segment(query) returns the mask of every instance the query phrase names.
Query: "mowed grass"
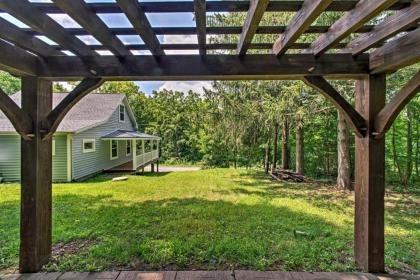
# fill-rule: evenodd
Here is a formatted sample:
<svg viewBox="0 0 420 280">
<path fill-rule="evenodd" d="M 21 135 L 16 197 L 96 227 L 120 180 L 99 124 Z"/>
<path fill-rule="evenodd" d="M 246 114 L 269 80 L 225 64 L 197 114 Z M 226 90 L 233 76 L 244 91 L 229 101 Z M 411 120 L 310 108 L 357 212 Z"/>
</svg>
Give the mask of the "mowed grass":
<svg viewBox="0 0 420 280">
<path fill-rule="evenodd" d="M 48 271 L 99 271 L 117 269 L 154 270 L 175 269 L 227 269 L 240 268 L 264 270 L 349 271 L 357 270 L 353 257 L 353 194 L 325 186 L 310 184 L 289 184 L 271 181 L 259 171 L 224 169 L 213 169 L 193 172 L 163 173 L 129 177 L 126 182 L 111 182 L 109 177 L 103 175 L 85 183 L 57 184 L 53 186 L 53 230 L 54 258 L 44 269 Z M 420 269 L 420 241 L 419 197 L 386 194 L 386 263 L 388 269 L 414 273 Z M 19 231 L 19 201 L 20 189 L 18 185 L 2 184 L 0 188 L 0 271 L 13 271 L 18 265 Z M 294 234 L 295 230 L 303 233 Z"/>
</svg>

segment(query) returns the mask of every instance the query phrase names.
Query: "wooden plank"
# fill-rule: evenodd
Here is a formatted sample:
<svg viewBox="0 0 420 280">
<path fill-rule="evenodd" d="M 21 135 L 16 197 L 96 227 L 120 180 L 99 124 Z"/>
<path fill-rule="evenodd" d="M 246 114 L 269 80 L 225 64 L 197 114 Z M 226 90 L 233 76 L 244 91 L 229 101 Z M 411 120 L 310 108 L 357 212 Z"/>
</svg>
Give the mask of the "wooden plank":
<svg viewBox="0 0 420 280">
<path fill-rule="evenodd" d="M 249 9 L 245 20 L 244 25 L 238 44 L 237 51 L 238 55 L 242 56 L 245 55 L 251 43 L 256 31 L 259 24 L 264 14 L 269 3 L 269 0 L 251 0 Z"/>
<path fill-rule="evenodd" d="M 138 3 L 145 13 L 171 13 L 194 12 L 194 8 L 191 1 L 164 1 L 160 2 L 156 1 L 146 1 Z M 245 0 L 240 1 L 234 0 L 227 1 L 223 0 L 207 0 L 207 12 L 245 12 L 249 10 L 249 1 Z M 294 1 L 271 1 L 266 11 L 275 12 L 296 12 L 300 10 L 304 1 L 305 0 L 298 0 Z M 90 9 L 96 13 L 120 13 L 121 11 L 115 3 L 95 3 L 87 3 Z M 331 5 L 327 9 L 327 11 L 348 11 L 354 8 L 359 1 L 357 0 L 334 0 Z M 61 11 L 54 5 L 50 3 L 32 3 L 44 13 L 61 13 Z M 399 0 L 388 9 L 397 10 L 405 8 L 410 5 L 411 0 Z"/>
<path fill-rule="evenodd" d="M 192 35 L 197 34 L 197 27 L 152 27 L 153 32 L 157 35 L 161 35 L 165 34 L 172 35 Z M 211 27 L 207 26 L 206 29 L 206 34 L 216 35 L 225 34 L 241 34 L 242 30 L 241 26 L 212 27 Z M 282 33 L 286 30 L 287 26 L 259 26 L 257 29 L 256 34 L 277 34 Z M 130 27 L 111 27 L 107 29 L 115 35 L 138 35 L 138 32 L 134 29 Z M 328 32 L 329 26 L 311 26 L 306 29 L 304 33 L 312 34 L 315 33 L 323 33 Z M 73 35 L 89 35 L 90 33 L 83 29 L 79 28 L 66 28 L 67 32 Z M 354 31 L 356 33 L 366 33 L 372 31 L 374 27 L 373 25 L 366 25 Z M 40 35 L 39 33 L 29 28 L 20 28 L 21 30 L 30 35 Z"/>
<path fill-rule="evenodd" d="M 370 75 L 363 79 L 356 81 L 356 110 L 367 120 L 368 128 L 367 133 L 365 137 L 356 137 L 355 160 L 355 214 L 354 243 L 355 259 L 360 268 L 365 272 L 384 272 L 384 200 L 385 184 L 384 180 L 385 176 L 385 143 L 384 138 L 376 139 L 372 134 L 374 131 L 374 119 L 383 107 L 385 103 L 385 92 L 386 78 L 384 74 L 378 75 Z"/>
<path fill-rule="evenodd" d="M 63 47 L 80 56 L 91 56 L 96 54 L 90 48 L 77 38 L 68 34 L 66 30 L 47 15 L 38 10 L 34 5 L 27 1 L 3 0 L 0 3 L 0 9 L 4 10 L 32 28 L 45 35 Z"/>
<path fill-rule="evenodd" d="M 176 276 L 176 280 L 234 280 L 233 273 L 232 271 L 178 271 Z"/>
<path fill-rule="evenodd" d="M 387 43 L 382 47 L 377 49 L 371 53 L 370 58 L 370 67 L 372 73 L 384 73 L 391 72 L 412 64 L 416 63 L 420 61 L 420 28 L 418 28 L 401 37 Z"/>
<path fill-rule="evenodd" d="M 303 52 L 307 53 L 311 53 L 317 56 L 322 54 L 339 42 L 372 18 L 396 2 L 396 0 L 377 0 L 373 1 L 369 0 L 361 0 L 354 9 L 348 12 L 333 24 L 328 32 L 322 35 L 312 43 L 311 47 Z"/>
<path fill-rule="evenodd" d="M 59 125 L 69 111 L 85 96 L 103 84 L 104 80 L 100 78 L 85 78 L 68 94 L 66 96 L 52 111 L 48 114 L 43 122 L 43 128 L 46 132 L 42 139 L 50 138 L 56 131 Z"/>
<path fill-rule="evenodd" d="M 137 0 L 117 0 L 117 3 L 121 9 L 125 14 L 135 29 L 148 47 L 151 53 L 156 56 L 166 55 L 161 47 L 158 39 L 154 33 L 152 27 L 147 18 L 145 13 L 139 4 Z"/>
<path fill-rule="evenodd" d="M 197 36 L 198 40 L 199 50 L 200 55 L 205 55 L 206 53 L 206 0 L 194 0 L 194 6 Z"/>
<path fill-rule="evenodd" d="M 302 79 L 307 85 L 315 89 L 330 101 L 336 108 L 342 112 L 345 119 L 349 126 L 351 127 L 355 134 L 361 137 L 365 134 L 366 130 L 366 121 L 331 85 L 330 83 L 320 76 L 306 76 Z"/>
<path fill-rule="evenodd" d="M 42 118 L 50 112 L 52 108 L 52 82 L 34 77 L 24 77 L 22 80 L 22 109 L 33 120 L 34 130 L 34 137 L 30 140 L 21 139 L 21 212 L 19 269 L 20 273 L 36 272 L 40 271 L 42 265 L 46 263 L 51 255 L 52 215 L 52 139 L 42 140 L 41 125 Z"/>
<path fill-rule="evenodd" d="M 41 56 L 62 55 L 62 53 L 39 39 L 35 37 L 30 35 L 14 25 L 0 17 L 0 38 L 12 43 L 21 48 L 28 50 L 33 53 Z"/>
<path fill-rule="evenodd" d="M 325 75 L 340 78 L 354 78 L 368 73 L 368 55 L 363 55 L 355 58 L 350 54 L 328 54 L 317 59 L 313 55 L 297 54 L 286 55 L 279 57 L 271 55 L 249 55 L 242 57 L 231 55 L 207 55 L 205 60 L 196 55 L 168 55 L 158 61 L 152 56 L 128 56 L 122 61 L 112 56 L 106 56 L 98 57 L 92 60 L 97 70 L 97 75 L 105 79 L 124 80 L 214 80 L 221 79 L 225 80 L 254 79 L 295 79 L 299 76 L 314 75 Z M 91 66 L 86 64 L 77 57 L 62 56 L 64 57 L 47 57 L 39 70 L 39 76 L 59 80 L 79 80 L 85 77 L 93 77 L 89 70 Z"/>
<path fill-rule="evenodd" d="M 0 87 L 0 109 L 13 125 L 17 133 L 18 133 L 25 139 L 30 140 L 33 133 L 33 129 L 32 120 L 27 113 L 26 113 L 4 92 Z"/>
<path fill-rule="evenodd" d="M 201 47 L 197 44 L 161 44 L 161 47 L 165 50 L 196 50 Z M 207 44 L 205 48 L 211 50 L 226 49 L 236 49 L 237 44 L 231 43 L 217 43 L 213 44 Z M 272 43 L 253 43 L 249 45 L 249 49 L 262 49 L 267 50 L 272 48 Z M 130 50 L 148 50 L 147 46 L 143 44 L 132 44 L 128 46 Z M 295 43 L 290 46 L 290 49 L 304 49 L 310 46 L 310 43 Z M 104 50 L 103 46 L 99 45 L 93 45 L 89 47 L 93 50 Z M 340 44 L 335 46 L 337 49 L 345 47 L 345 44 Z"/>
<path fill-rule="evenodd" d="M 74 0 L 70 1 L 64 0 L 54 0 L 53 2 L 62 10 L 66 13 L 71 17 L 90 34 L 94 37 L 106 48 L 116 55 L 119 56 L 131 55 L 131 53 L 123 44 L 120 40 L 109 31 L 107 26 L 95 13 L 91 11 L 83 0 Z"/>
<path fill-rule="evenodd" d="M 379 43 L 395 35 L 400 32 L 417 25 L 420 19 L 420 0 L 414 0 L 410 7 L 397 12 L 393 15 L 388 17 L 382 22 L 376 26 L 374 28 L 371 32 L 361 35 L 354 40 L 349 43 L 345 49 L 340 52 L 347 53 L 352 53 L 353 55 L 357 55 L 375 46 Z"/>
<path fill-rule="evenodd" d="M 66 272 L 60 276 L 57 280 L 116 280 L 120 273 L 121 272 Z"/>
<path fill-rule="evenodd" d="M 281 55 L 285 54 L 289 46 L 295 42 L 305 31 L 332 2 L 332 0 L 306 0 L 303 5 L 300 11 L 295 14 L 295 15 L 289 23 L 285 31 L 276 41 L 273 46 L 272 52 L 277 55 Z"/>
<path fill-rule="evenodd" d="M 41 273 L 28 274 L 24 274 L 20 275 L 19 280 L 57 280 L 62 274 L 62 272 L 54 272 L 50 273 L 40 272 Z"/>
<path fill-rule="evenodd" d="M 118 280 L 175 280 L 176 278 L 176 272 L 174 271 L 149 272 L 128 271 L 122 271 L 117 279 Z"/>
<path fill-rule="evenodd" d="M 420 70 L 414 76 L 391 100 L 378 114 L 375 119 L 375 123 L 374 124 L 375 128 L 375 132 L 378 133 L 375 138 L 380 138 L 387 132 L 398 115 L 402 110 L 410 101 L 420 90 Z"/>
<path fill-rule="evenodd" d="M 267 271 L 264 272 L 260 271 L 259 271 L 237 270 L 235 272 L 235 279 L 238 280 L 252 280 L 256 279 L 261 280 L 294 280 L 290 272 Z"/>
<path fill-rule="evenodd" d="M 33 76 L 37 74 L 37 64 L 38 60 L 36 56 L 30 54 L 24 50 L 16 46 L 14 46 L 0 39 L 0 50 L 1 48 L 0 57 L 0 69 L 4 70 L 17 75 L 26 75 Z"/>
</svg>

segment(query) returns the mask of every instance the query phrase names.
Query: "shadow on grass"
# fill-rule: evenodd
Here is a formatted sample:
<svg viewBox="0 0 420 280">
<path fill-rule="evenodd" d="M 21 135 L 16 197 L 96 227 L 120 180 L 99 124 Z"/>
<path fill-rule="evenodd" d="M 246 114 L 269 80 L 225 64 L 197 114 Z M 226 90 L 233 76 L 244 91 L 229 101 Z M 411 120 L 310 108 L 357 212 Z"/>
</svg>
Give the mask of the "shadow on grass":
<svg viewBox="0 0 420 280">
<path fill-rule="evenodd" d="M 46 270 L 102 270 L 123 268 L 139 270 L 158 269 L 229 269 L 234 268 L 292 270 L 354 270 L 347 246 L 351 239 L 347 228 L 339 228 L 317 216 L 294 212 L 286 207 L 274 207 L 267 204 L 244 205 L 223 201 L 212 201 L 195 198 L 158 200 L 133 203 L 113 199 L 106 195 L 88 196 L 90 195 L 55 195 L 53 209 L 53 244 L 60 242 L 66 243 L 73 240 L 94 239 L 100 241 L 89 249 L 57 259 L 46 266 Z M 11 247 L 6 256 L 2 251 L 0 258 L 15 258 L 8 265 L 17 265 L 17 252 L 13 253 Z M 294 236 L 293 230 L 298 230 L 311 233 L 311 238 Z M 11 239 L 17 243 L 18 236 L 15 229 Z M 13 216 L 14 228 L 18 228 L 18 218 Z M 1 204 L 0 209 L 16 206 Z"/>
</svg>

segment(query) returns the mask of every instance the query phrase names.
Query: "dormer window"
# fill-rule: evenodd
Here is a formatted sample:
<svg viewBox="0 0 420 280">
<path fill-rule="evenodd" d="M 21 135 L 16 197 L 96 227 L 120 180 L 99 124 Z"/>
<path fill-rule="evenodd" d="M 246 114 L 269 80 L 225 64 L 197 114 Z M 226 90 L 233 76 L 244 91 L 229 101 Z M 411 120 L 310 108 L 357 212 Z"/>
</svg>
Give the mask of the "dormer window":
<svg viewBox="0 0 420 280">
<path fill-rule="evenodd" d="M 121 122 L 125 122 L 125 106 L 123 105 L 119 105 L 119 121 Z"/>
</svg>

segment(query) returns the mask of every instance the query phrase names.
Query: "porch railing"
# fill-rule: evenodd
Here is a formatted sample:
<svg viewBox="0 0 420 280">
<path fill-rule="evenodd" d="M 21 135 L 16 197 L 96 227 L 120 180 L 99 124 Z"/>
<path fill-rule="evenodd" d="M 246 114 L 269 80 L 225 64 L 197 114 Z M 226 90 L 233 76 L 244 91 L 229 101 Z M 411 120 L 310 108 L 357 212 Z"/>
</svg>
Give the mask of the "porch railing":
<svg viewBox="0 0 420 280">
<path fill-rule="evenodd" d="M 159 158 L 159 151 L 157 150 L 152 150 L 154 151 L 146 152 L 147 153 L 137 155 L 136 160 L 137 168 L 140 166 L 144 165 L 147 163 Z"/>
</svg>

